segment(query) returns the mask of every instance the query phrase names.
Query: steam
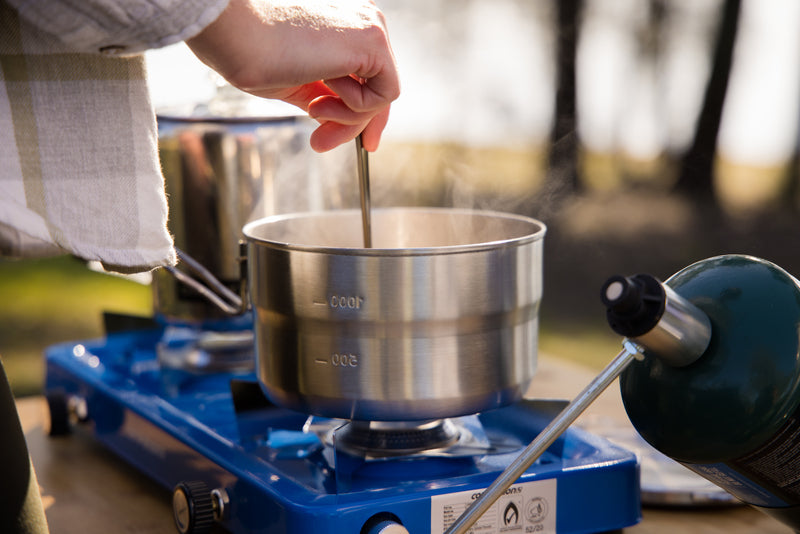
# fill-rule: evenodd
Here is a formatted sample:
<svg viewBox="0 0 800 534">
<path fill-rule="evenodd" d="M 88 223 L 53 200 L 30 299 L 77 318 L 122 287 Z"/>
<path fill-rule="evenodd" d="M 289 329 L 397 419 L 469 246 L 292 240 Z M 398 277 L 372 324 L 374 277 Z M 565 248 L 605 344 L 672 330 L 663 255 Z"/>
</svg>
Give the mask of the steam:
<svg viewBox="0 0 800 534">
<path fill-rule="evenodd" d="M 555 69 L 554 36 L 557 26 L 552 4 L 544 2 L 457 0 L 387 0 L 382 2 L 400 69 L 403 92 L 393 107 L 381 149 L 373 155 L 373 202 L 375 206 L 428 205 L 518 213 L 537 217 L 550 209 L 550 203 L 561 196 L 562 184 L 550 181 L 561 174 L 550 172 L 550 134 L 554 121 Z"/>
</svg>

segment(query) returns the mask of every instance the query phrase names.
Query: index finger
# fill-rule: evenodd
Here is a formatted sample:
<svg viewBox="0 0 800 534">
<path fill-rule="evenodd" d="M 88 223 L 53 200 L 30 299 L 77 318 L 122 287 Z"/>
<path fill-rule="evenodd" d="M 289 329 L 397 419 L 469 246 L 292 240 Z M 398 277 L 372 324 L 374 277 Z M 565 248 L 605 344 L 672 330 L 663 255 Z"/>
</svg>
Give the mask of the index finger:
<svg viewBox="0 0 800 534">
<path fill-rule="evenodd" d="M 391 68 L 382 70 L 371 76 L 364 76 L 362 72 L 354 74 L 361 80 L 356 79 L 352 76 L 347 76 L 325 80 L 326 85 L 335 92 L 350 109 L 359 112 L 373 112 L 384 108 L 398 97 L 400 93 L 400 86 L 397 70 Z"/>
<path fill-rule="evenodd" d="M 309 104 L 320 97 L 325 96 L 336 96 L 336 93 L 322 81 L 316 81 L 282 91 L 277 92 L 273 91 L 266 91 L 261 94 L 255 93 L 254 94 L 268 98 L 279 99 L 296 106 L 307 112 L 309 111 Z"/>
</svg>

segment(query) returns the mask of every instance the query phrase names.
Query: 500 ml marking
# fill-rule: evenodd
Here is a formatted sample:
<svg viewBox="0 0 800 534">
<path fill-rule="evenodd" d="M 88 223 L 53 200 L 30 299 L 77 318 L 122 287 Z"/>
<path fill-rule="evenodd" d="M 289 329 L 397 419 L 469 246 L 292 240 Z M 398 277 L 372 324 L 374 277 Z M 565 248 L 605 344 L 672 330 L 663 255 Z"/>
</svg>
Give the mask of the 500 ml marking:
<svg viewBox="0 0 800 534">
<path fill-rule="evenodd" d="M 358 367 L 359 361 L 358 355 L 350 353 L 334 353 L 328 358 L 318 358 L 314 361 L 319 364 L 329 364 L 335 367 L 346 368 L 353 368 Z"/>
</svg>

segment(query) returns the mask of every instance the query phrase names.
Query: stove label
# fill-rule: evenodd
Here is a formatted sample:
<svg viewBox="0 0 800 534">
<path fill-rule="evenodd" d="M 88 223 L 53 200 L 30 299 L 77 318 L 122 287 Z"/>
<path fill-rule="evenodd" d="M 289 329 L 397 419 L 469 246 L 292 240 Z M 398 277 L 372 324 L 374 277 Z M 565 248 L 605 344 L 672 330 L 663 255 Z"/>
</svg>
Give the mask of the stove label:
<svg viewBox="0 0 800 534">
<path fill-rule="evenodd" d="M 521 483 L 512 485 L 475 524 L 468 532 L 475 534 L 526 534 L 531 533 L 556 534 L 556 501 L 557 479 Z M 482 492 L 477 490 L 435 496 L 431 498 L 431 534 L 443 534 Z"/>
</svg>

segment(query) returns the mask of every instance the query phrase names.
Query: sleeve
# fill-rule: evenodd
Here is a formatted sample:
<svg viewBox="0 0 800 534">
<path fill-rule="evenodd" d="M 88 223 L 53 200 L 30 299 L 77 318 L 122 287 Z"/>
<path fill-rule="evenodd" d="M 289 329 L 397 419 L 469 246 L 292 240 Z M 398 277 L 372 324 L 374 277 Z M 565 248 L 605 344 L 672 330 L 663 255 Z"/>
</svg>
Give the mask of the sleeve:
<svg viewBox="0 0 800 534">
<path fill-rule="evenodd" d="M 0 486 L 0 510 L 0 532 L 23 534 L 48 534 L 48 527 L 34 470 L 28 451 L 23 430 L 17 413 L 14 399 L 4 370 L 0 361 L 0 431 L 3 437 L 0 441 L 0 455 L 3 459 L 3 482 Z"/>
<path fill-rule="evenodd" d="M 216 19 L 227 6 L 228 0 L 3 0 L 18 11 L 20 18 L 45 32 L 57 37 L 67 48 L 75 52 L 92 53 L 103 53 L 109 55 L 126 55 L 140 53 L 148 49 L 162 47 L 191 38 Z"/>
<path fill-rule="evenodd" d="M 163 178 L 159 168 L 157 126 L 148 91 L 143 55 L 120 57 L 70 52 L 53 36 L 22 20 L 4 0 L 0 0 L 0 254 L 25 257 L 69 253 L 88 260 L 98 260 L 110 269 L 125 272 L 143 271 L 176 263 L 176 253 L 167 227 L 168 209 Z"/>
</svg>

